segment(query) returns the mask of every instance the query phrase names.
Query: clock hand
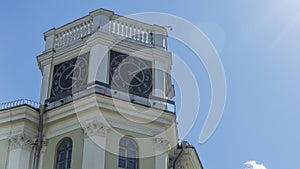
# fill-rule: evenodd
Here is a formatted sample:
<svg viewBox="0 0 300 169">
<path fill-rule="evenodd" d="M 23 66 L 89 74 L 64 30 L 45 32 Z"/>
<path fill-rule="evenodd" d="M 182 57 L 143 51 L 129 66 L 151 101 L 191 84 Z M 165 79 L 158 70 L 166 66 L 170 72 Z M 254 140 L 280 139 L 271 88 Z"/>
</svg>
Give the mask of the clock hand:
<svg viewBox="0 0 300 169">
<path fill-rule="evenodd" d="M 131 77 L 133 74 L 136 74 L 143 70 L 147 68 L 148 67 L 145 67 L 138 69 L 131 72 L 132 71 L 128 71 L 128 73 Z"/>
<path fill-rule="evenodd" d="M 75 80 L 81 80 L 81 78 L 79 78 L 71 76 L 70 79 Z"/>
<path fill-rule="evenodd" d="M 133 78 L 137 79 L 141 84 L 142 82 L 144 81 L 137 76 L 133 76 Z"/>
<path fill-rule="evenodd" d="M 70 73 L 66 76 L 65 80 L 66 80 L 72 75 L 75 70 L 75 66 Z"/>
<path fill-rule="evenodd" d="M 81 59 L 77 64 L 77 61 L 75 66 L 74 64 L 74 67 L 72 71 L 67 75 L 65 79 L 68 79 L 72 74 L 75 70 L 78 65 L 81 65 L 79 64 L 83 61 Z"/>
</svg>

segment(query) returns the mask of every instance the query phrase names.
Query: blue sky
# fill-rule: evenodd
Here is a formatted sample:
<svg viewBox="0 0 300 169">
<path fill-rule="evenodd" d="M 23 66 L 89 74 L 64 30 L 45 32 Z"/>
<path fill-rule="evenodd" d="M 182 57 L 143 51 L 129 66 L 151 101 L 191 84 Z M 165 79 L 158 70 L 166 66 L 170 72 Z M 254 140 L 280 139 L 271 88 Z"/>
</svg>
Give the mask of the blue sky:
<svg viewBox="0 0 300 169">
<path fill-rule="evenodd" d="M 216 131 L 210 139 L 204 144 L 198 144 L 198 137 L 206 117 L 210 102 L 210 88 L 209 79 L 203 66 L 197 66 L 191 60 L 193 53 L 181 44 L 175 41 L 170 40 L 169 49 L 186 61 L 196 73 L 201 96 L 200 111 L 196 123 L 186 139 L 197 148 L 199 154 L 203 164 L 206 169 L 226 168 L 231 169 L 245 169 L 244 163 L 250 160 L 254 160 L 270 169 L 294 169 L 298 166 L 300 147 L 299 123 L 300 115 L 300 80 L 299 76 L 300 68 L 300 46 L 300 3 L 296 0 L 264 0 L 240 1 L 236 0 L 220 1 L 209 1 L 197 0 L 183 1 L 179 0 L 165 1 L 154 0 L 148 1 L 129 0 L 125 1 L 107 0 L 87 0 L 15 1 L 3 1 L 0 7 L 1 35 L 0 47 L 1 51 L 0 74 L 1 79 L 0 88 L 0 102 L 24 98 L 39 100 L 39 94 L 41 83 L 41 74 L 37 65 L 36 58 L 44 49 L 43 33 L 53 27 L 57 27 L 86 15 L 91 11 L 100 8 L 110 9 L 121 15 L 127 15 L 140 12 L 158 12 L 169 13 L 184 18 L 200 28 L 210 39 L 217 49 L 225 70 L 227 85 L 227 100 L 223 117 Z"/>
</svg>

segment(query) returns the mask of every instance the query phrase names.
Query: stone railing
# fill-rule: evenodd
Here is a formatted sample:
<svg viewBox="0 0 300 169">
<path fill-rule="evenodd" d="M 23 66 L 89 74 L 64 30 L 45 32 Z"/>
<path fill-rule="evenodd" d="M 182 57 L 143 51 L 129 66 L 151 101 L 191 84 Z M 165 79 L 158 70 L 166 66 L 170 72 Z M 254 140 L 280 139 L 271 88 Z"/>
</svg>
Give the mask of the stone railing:
<svg viewBox="0 0 300 169">
<path fill-rule="evenodd" d="M 40 105 L 41 104 L 37 102 L 32 100 L 24 99 L 17 99 L 19 100 L 9 101 L 11 102 L 0 103 L 0 111 L 3 110 L 9 109 L 20 106 L 25 105 L 27 105 L 36 109 L 38 109 Z"/>
<path fill-rule="evenodd" d="M 64 26 L 57 30 L 56 31 L 55 37 L 54 48 L 58 48 L 72 43 L 75 41 L 92 33 L 92 30 L 93 22 L 89 17 L 85 17 L 69 25 Z"/>
<path fill-rule="evenodd" d="M 153 42 L 153 38 L 151 29 L 147 28 L 147 26 L 143 26 L 142 24 L 131 22 L 134 21 L 127 18 L 122 17 L 122 18 L 109 21 L 109 32 L 127 38 L 135 40 L 141 42 L 151 45 Z"/>
<path fill-rule="evenodd" d="M 90 13 L 90 14 L 84 17 L 67 24 L 59 28 L 55 28 L 48 31 L 44 33 L 44 36 L 46 43 L 45 51 L 64 47 L 69 45 L 84 37 L 93 33 L 100 29 L 127 39 L 127 38 L 137 42 L 143 43 L 146 45 L 153 47 L 159 47 L 165 49 L 167 48 L 166 44 L 167 32 L 165 28 L 161 26 L 156 25 L 152 25 L 135 20 L 125 17 L 120 16 L 110 11 L 104 9 L 100 9 Z"/>
</svg>

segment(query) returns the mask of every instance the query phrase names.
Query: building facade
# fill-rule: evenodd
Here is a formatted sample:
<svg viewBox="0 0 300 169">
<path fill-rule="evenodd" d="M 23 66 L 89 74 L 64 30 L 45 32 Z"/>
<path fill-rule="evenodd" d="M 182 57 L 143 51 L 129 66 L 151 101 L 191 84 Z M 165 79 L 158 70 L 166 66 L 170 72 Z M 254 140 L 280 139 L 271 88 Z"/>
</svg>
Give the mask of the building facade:
<svg viewBox="0 0 300 169">
<path fill-rule="evenodd" d="M 174 96 L 174 90 L 171 80 L 172 54 L 167 50 L 167 31 L 163 26 L 152 25 L 118 15 L 111 11 L 103 9 L 98 9 L 79 19 L 58 28 L 52 29 L 44 33 L 45 49 L 37 58 L 38 64 L 42 74 L 42 84 L 39 103 L 26 100 L 20 100 L 0 105 L 0 169 L 96 169 L 168 169 L 172 168 L 189 169 L 203 169 L 200 160 L 194 147 L 184 141 L 178 143 L 175 102 L 171 100 Z"/>
</svg>

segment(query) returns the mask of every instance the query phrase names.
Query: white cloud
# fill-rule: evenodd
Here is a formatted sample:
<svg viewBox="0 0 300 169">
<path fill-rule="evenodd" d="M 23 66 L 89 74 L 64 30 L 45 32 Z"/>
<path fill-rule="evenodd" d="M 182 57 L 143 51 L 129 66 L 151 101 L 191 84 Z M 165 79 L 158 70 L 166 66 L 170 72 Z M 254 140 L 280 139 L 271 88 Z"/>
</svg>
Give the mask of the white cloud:
<svg viewBox="0 0 300 169">
<path fill-rule="evenodd" d="M 243 163 L 247 166 L 246 167 L 245 169 L 268 169 L 262 164 L 257 164 L 257 162 L 255 161 L 250 161 Z"/>
</svg>

